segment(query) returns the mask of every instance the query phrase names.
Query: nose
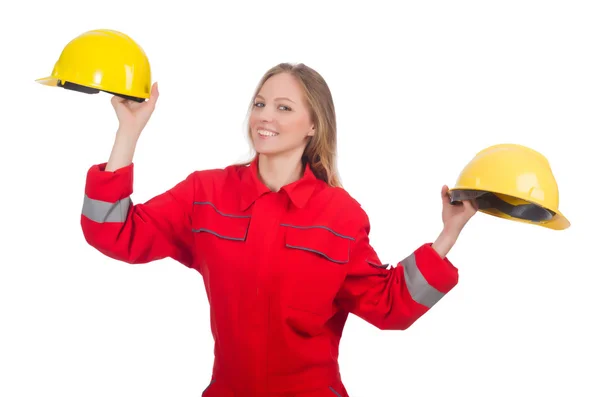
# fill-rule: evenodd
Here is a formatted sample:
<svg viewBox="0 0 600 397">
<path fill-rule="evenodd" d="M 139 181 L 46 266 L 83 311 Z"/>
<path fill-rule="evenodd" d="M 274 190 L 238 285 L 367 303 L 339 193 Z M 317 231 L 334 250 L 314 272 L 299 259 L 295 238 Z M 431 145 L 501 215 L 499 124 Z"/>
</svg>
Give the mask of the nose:
<svg viewBox="0 0 600 397">
<path fill-rule="evenodd" d="M 275 114 L 274 110 L 269 106 L 265 106 L 261 108 L 258 108 L 259 112 L 259 119 L 263 122 L 267 123 L 273 121 Z"/>
</svg>

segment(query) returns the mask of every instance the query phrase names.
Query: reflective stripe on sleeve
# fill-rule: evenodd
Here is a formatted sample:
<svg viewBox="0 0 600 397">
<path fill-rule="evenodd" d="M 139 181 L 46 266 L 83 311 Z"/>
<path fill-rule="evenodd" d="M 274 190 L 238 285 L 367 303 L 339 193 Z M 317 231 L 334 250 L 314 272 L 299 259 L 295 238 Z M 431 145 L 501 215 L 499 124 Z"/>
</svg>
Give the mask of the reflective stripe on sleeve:
<svg viewBox="0 0 600 397">
<path fill-rule="evenodd" d="M 418 268 L 416 261 L 415 254 L 413 253 L 402 261 L 401 264 L 404 269 L 404 274 L 407 288 L 413 300 L 429 308 L 435 305 L 445 294 L 439 291 L 430 285 Z"/>
<path fill-rule="evenodd" d="M 82 210 L 82 215 L 93 221 L 100 223 L 117 222 L 121 223 L 125 222 L 131 202 L 130 196 L 115 202 L 109 202 L 92 199 L 85 195 Z"/>
</svg>

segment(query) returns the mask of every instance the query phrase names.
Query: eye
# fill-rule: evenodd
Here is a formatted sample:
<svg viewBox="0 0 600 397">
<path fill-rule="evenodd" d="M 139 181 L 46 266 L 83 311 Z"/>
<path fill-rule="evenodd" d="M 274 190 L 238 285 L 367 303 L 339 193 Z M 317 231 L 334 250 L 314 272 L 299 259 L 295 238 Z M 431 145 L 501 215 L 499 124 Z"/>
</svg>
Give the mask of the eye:
<svg viewBox="0 0 600 397">
<path fill-rule="evenodd" d="M 258 102 L 254 103 L 254 106 L 257 107 L 263 107 L 264 105 L 264 104 L 260 102 Z"/>
<path fill-rule="evenodd" d="M 282 105 L 281 104 L 280 109 L 286 111 L 291 111 L 291 108 L 287 107 L 289 106 Z"/>
</svg>

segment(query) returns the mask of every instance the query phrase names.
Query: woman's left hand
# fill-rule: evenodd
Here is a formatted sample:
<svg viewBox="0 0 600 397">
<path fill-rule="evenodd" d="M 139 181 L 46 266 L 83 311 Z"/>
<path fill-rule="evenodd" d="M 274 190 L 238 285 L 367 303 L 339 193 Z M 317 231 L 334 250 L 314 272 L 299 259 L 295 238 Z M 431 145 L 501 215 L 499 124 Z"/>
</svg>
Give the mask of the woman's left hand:
<svg viewBox="0 0 600 397">
<path fill-rule="evenodd" d="M 441 192 L 443 207 L 442 214 L 443 226 L 443 230 L 436 240 L 432 245 L 435 251 L 443 258 L 445 257 L 456 242 L 460 233 L 466 224 L 478 210 L 477 205 L 475 201 L 464 201 L 454 205 L 450 203 L 450 198 L 448 194 L 449 189 L 448 186 L 444 185 Z"/>
<path fill-rule="evenodd" d="M 443 205 L 442 215 L 442 219 L 445 231 L 457 237 L 460 233 L 468 221 L 474 216 L 478 209 L 475 200 L 469 200 L 463 201 L 454 205 L 450 203 L 450 198 L 448 193 L 449 189 L 447 185 L 443 185 L 441 193 Z"/>
</svg>

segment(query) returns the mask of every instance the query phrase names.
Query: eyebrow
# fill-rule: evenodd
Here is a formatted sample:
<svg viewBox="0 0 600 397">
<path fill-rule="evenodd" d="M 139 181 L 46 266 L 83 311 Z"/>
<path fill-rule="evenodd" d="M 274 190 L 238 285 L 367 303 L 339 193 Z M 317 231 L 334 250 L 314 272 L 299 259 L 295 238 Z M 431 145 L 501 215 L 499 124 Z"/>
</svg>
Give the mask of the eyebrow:
<svg viewBox="0 0 600 397">
<path fill-rule="evenodd" d="M 294 101 L 286 97 L 278 97 L 274 99 L 277 100 L 286 100 L 290 102 L 295 103 Z M 264 101 L 264 97 L 262 97 L 259 93 L 256 97 L 257 98 L 263 99 Z"/>
</svg>

